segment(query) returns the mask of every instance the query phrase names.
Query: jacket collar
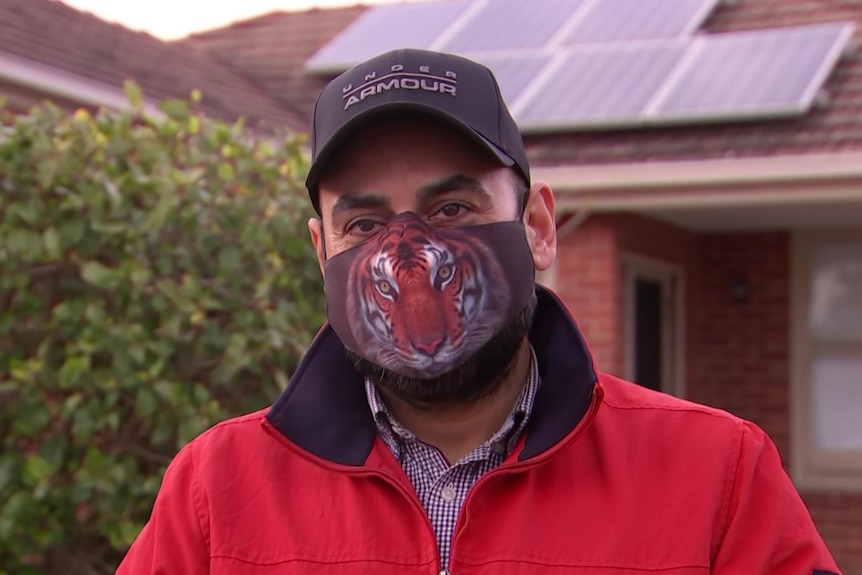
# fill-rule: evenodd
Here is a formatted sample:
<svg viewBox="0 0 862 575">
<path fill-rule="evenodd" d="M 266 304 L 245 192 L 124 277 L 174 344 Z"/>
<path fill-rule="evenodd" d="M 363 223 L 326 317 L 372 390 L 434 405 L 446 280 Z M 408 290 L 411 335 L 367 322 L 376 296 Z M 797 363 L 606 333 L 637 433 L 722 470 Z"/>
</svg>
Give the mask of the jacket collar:
<svg viewBox="0 0 862 575">
<path fill-rule="evenodd" d="M 371 452 L 377 431 L 365 394 L 363 379 L 346 357 L 342 343 L 330 326 L 325 325 L 315 338 L 291 379 L 286 389 L 271 407 L 266 416 L 270 423 L 289 440 L 312 454 L 335 463 L 356 466 L 363 465 Z M 542 384 L 536 396 L 526 433 L 526 443 L 518 458 L 525 460 L 543 453 L 567 436 L 577 425 L 589 408 L 597 376 L 588 347 L 579 329 L 558 297 L 545 287 L 537 286 L 538 305 L 529 338 L 535 350 Z"/>
</svg>

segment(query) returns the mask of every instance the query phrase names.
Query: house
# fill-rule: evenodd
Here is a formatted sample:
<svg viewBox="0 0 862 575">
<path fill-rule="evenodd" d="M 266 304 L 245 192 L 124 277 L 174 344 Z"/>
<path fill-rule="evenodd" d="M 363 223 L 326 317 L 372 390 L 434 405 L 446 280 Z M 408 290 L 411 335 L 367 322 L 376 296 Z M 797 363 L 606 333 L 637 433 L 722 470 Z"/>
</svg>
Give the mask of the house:
<svg viewBox="0 0 862 575">
<path fill-rule="evenodd" d="M 241 113 L 306 131 L 316 93 L 334 74 L 363 56 L 397 44 L 449 48 L 485 60 L 496 71 L 523 130 L 535 178 L 547 180 L 557 192 L 560 242 L 557 265 L 540 279 L 560 294 L 589 338 L 599 368 L 682 397 L 722 408 L 760 424 L 774 439 L 821 532 L 847 575 L 862 575 L 862 52 L 862 1 L 853 0 L 531 0 L 529 12 L 520 0 L 430 0 L 426 3 L 273 13 L 168 44 L 109 24 L 50 0 L 0 0 L 0 91 L 25 102 L 46 96 L 95 105 L 115 104 L 123 78 L 136 77 L 150 97 L 185 96 L 193 86 L 202 89 L 210 113 L 229 118 Z"/>
<path fill-rule="evenodd" d="M 281 105 L 250 78 L 214 55 L 192 45 L 166 43 L 147 34 L 135 32 L 74 9 L 54 0 L 0 0 L 0 97 L 5 98 L 7 108 L 20 112 L 47 99 L 63 108 L 123 108 L 129 104 L 122 87 L 126 79 L 133 79 L 141 86 L 148 111 L 155 110 L 157 102 L 171 98 L 188 98 L 195 87 L 202 92 L 201 112 L 230 122 L 244 115 L 251 126 L 278 125 L 301 130 L 306 120 Z"/>
<path fill-rule="evenodd" d="M 549 181 L 558 194 L 560 247 L 556 267 L 541 279 L 560 294 L 584 330 L 600 367 L 674 394 L 725 409 L 758 423 L 773 437 L 820 530 L 847 574 L 862 574 L 862 104 L 861 2 L 844 0 L 627 1 L 615 0 L 522 3 L 512 0 L 439 0 L 425 4 L 272 14 L 184 40 L 253 73 L 274 96 L 308 119 L 316 93 L 330 77 L 364 56 L 401 44 L 475 53 L 495 69 L 524 132 L 534 177 Z M 501 55 L 493 50 L 546 42 L 547 28 L 560 20 L 555 34 L 610 39 L 649 56 L 620 63 L 611 55 L 591 68 L 603 46 L 590 46 L 553 66 L 554 50 Z M 676 40 L 660 43 L 631 40 L 634 28 L 655 26 L 655 37 L 677 16 Z M 654 81 L 650 114 L 633 104 Z M 662 121 L 658 97 L 678 115 Z M 580 83 L 566 71 L 573 68 L 592 79 Z"/>
</svg>

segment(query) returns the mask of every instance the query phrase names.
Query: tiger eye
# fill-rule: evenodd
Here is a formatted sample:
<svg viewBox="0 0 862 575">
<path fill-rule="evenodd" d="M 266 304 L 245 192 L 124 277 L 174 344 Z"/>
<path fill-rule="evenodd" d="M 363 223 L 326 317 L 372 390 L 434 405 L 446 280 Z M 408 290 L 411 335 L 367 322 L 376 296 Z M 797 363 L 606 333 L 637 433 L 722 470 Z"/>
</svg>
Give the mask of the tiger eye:
<svg viewBox="0 0 862 575">
<path fill-rule="evenodd" d="M 450 266 L 443 266 L 438 272 L 438 277 L 442 279 L 448 279 L 451 275 L 452 271 Z"/>
<path fill-rule="evenodd" d="M 381 281 L 379 282 L 378 283 L 378 288 L 381 292 L 382 293 L 386 294 L 387 293 L 391 290 L 391 286 L 389 282 L 385 281 Z"/>
</svg>

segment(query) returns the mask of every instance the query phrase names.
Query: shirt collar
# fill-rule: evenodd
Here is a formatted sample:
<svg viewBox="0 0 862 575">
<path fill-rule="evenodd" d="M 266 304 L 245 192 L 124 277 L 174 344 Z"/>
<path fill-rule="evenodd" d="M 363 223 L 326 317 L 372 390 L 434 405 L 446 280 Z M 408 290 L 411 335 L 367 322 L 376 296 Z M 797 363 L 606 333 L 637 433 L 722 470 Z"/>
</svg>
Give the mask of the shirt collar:
<svg viewBox="0 0 862 575">
<path fill-rule="evenodd" d="M 512 449 L 522 431 L 526 428 L 536 395 L 541 382 L 535 351 L 530 344 L 530 368 L 527 380 L 520 393 L 509 415 L 501 428 L 483 447 L 487 447 L 489 452 L 495 445 L 500 444 L 504 445 L 506 454 Z M 401 450 L 402 442 L 416 441 L 415 435 L 401 425 L 391 413 L 382 398 L 377 387 L 370 378 L 365 378 L 365 385 L 366 396 L 380 436 L 397 457 Z"/>
</svg>

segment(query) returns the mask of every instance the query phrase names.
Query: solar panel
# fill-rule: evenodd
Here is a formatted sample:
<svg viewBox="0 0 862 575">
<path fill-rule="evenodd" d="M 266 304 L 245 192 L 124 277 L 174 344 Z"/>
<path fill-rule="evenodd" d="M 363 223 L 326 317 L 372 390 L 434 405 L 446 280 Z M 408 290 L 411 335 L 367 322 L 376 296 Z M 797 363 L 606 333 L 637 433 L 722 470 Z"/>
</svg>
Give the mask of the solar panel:
<svg viewBox="0 0 862 575">
<path fill-rule="evenodd" d="M 552 57 L 548 54 L 533 51 L 509 55 L 493 54 L 480 54 L 476 55 L 466 54 L 466 56 L 487 66 L 492 70 L 500 86 L 504 99 L 511 108 L 518 98 L 548 63 Z"/>
<path fill-rule="evenodd" d="M 697 29 L 717 4 L 719 0 L 600 0 L 589 5 L 583 15 L 561 40 L 563 44 L 601 43 L 631 40 L 661 38 L 671 38 L 689 35 Z"/>
<path fill-rule="evenodd" d="M 513 50 L 545 46 L 554 36 L 579 10 L 586 2 L 582 0 L 530 0 L 528 4 L 525 0 L 485 0 L 484 4 L 463 24 L 451 38 L 440 46 L 442 50 L 452 52 L 474 52 L 500 50 Z"/>
<path fill-rule="evenodd" d="M 534 132 L 588 126 L 605 126 L 632 122 L 639 115 L 682 57 L 688 43 L 683 40 L 645 42 L 644 43 L 573 48 L 561 53 L 517 104 L 514 115 L 524 129 Z"/>
<path fill-rule="evenodd" d="M 305 65 L 312 72 L 340 72 L 361 61 L 392 49 L 403 48 L 417 48 L 426 49 L 463 14 L 473 3 L 469 0 L 450 0 L 444 1 L 399 4 L 370 8 L 310 58 Z"/>
<path fill-rule="evenodd" d="M 739 117 L 748 114 L 784 114 L 801 113 L 808 109 L 822 84 L 840 56 L 853 31 L 853 24 L 827 24 L 700 37 L 692 47 L 693 52 L 684 69 L 667 90 L 665 97 L 656 103 L 655 112 L 658 117 Z"/>
<path fill-rule="evenodd" d="M 503 95 L 523 131 L 540 132 L 671 123 L 693 119 L 707 120 L 799 114 L 807 110 L 853 34 L 853 23 L 836 23 L 723 34 L 692 35 L 721 0 L 479 0 L 437 0 L 380 6 L 369 9 L 306 62 L 311 72 L 335 73 L 389 49 L 412 47 L 459 53 L 488 65 L 498 78 Z"/>
</svg>

